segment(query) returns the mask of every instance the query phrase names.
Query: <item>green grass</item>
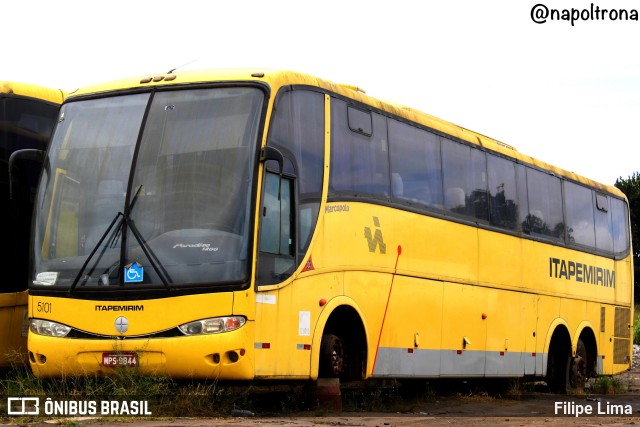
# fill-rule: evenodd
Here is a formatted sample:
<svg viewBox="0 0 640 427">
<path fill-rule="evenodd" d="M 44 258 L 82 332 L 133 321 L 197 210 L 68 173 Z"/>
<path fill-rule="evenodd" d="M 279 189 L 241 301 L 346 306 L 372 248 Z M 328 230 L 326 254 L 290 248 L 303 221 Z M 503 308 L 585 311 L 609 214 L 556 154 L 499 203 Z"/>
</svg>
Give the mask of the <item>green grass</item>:
<svg viewBox="0 0 640 427">
<path fill-rule="evenodd" d="M 233 392 L 227 387 L 220 387 L 216 381 L 179 381 L 163 376 L 143 376 L 134 368 L 118 370 L 113 376 L 89 376 L 46 379 L 36 377 L 28 367 L 15 367 L 0 372 L 0 396 L 13 397 L 40 397 L 41 407 L 47 397 L 54 401 L 96 401 L 99 409 L 101 401 L 118 401 L 123 402 L 146 401 L 154 417 L 170 417 L 181 414 L 192 416 L 219 416 L 228 415 L 237 405 L 243 405 L 248 401 L 246 394 Z M 21 417 L 9 421 L 29 424 L 47 418 L 42 409 L 40 417 Z"/>
<path fill-rule="evenodd" d="M 628 388 L 620 379 L 616 377 L 606 376 L 602 376 L 597 378 L 592 387 L 590 391 L 593 394 L 600 394 L 604 395 L 611 394 L 620 394 L 626 392 Z"/>
<path fill-rule="evenodd" d="M 0 370 L 0 399 L 0 424 L 7 422 L 27 425 L 40 422 L 51 417 L 46 415 L 42 409 L 39 416 L 23 416 L 15 418 L 3 418 L 2 404 L 7 402 L 6 397 L 40 397 L 41 407 L 48 397 L 54 402 L 71 401 L 96 401 L 99 416 L 101 402 L 110 401 L 130 402 L 135 401 L 146 401 L 155 418 L 173 418 L 177 416 L 206 417 L 232 416 L 236 413 L 282 414 L 308 409 L 308 405 L 301 387 L 283 385 L 264 387 L 257 385 L 252 382 L 239 384 L 229 383 L 222 384 L 216 380 L 177 380 L 162 376 L 152 376 L 142 375 L 137 368 L 129 368 L 114 370 L 114 374 L 109 376 L 73 376 L 51 379 L 36 377 L 28 366 L 16 363 L 12 369 Z M 126 416 L 117 416 L 118 421 L 128 420 Z"/>
</svg>

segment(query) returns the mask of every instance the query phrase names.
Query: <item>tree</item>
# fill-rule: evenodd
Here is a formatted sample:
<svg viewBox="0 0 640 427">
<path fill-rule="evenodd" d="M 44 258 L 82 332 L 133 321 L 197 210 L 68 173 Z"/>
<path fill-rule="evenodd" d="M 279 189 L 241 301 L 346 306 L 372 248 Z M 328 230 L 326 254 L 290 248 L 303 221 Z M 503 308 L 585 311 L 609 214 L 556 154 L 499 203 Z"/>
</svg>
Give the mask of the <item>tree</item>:
<svg viewBox="0 0 640 427">
<path fill-rule="evenodd" d="M 637 172 L 627 179 L 621 177 L 617 179 L 614 185 L 624 193 L 629 201 L 631 228 L 631 234 L 635 274 L 634 275 L 634 288 L 636 299 L 640 299 L 640 173 Z"/>
</svg>

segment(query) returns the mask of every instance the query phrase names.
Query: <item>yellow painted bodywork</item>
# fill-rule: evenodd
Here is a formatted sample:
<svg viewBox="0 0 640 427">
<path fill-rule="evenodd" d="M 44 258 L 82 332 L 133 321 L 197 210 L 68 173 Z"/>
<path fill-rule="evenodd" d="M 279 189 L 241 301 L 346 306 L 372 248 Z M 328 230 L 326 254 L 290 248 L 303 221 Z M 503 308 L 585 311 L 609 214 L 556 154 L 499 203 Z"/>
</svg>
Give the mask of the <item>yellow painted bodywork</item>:
<svg viewBox="0 0 640 427">
<path fill-rule="evenodd" d="M 345 203 L 346 209 L 336 210 L 328 209 L 319 225 L 319 244 L 312 249 L 315 281 L 321 282 L 325 271 L 328 282 L 335 276 L 343 278 L 344 292 L 365 315 L 367 324 L 372 333 L 368 338 L 369 354 L 375 354 L 378 337 L 379 347 L 414 348 L 414 335 L 419 333 L 420 345 L 416 348 L 485 351 L 490 352 L 513 351 L 536 354 L 536 374 L 541 375 L 543 369 L 541 356 L 548 351 L 550 336 L 557 324 L 565 325 L 572 337 L 574 350 L 581 332 L 586 326 L 593 330 L 598 341 L 598 355 L 604 355 L 603 374 L 611 374 L 630 369 L 630 358 L 623 364 L 611 364 L 613 349 L 609 340 L 614 337 L 613 311 L 616 306 L 631 310 L 633 298 L 633 279 L 629 257 L 617 261 L 547 244 L 380 206 L 373 206 L 362 203 Z M 616 271 L 616 288 L 549 277 L 549 257 L 570 259 Z M 364 227 L 373 227 L 373 215 L 378 219 L 386 247 L 386 253 L 368 251 Z M 608 311 L 604 332 L 600 332 L 601 307 Z M 389 304 L 383 330 L 379 333 L 387 297 Z M 322 285 L 304 285 L 311 289 Z M 392 276 L 397 258 L 397 271 Z M 394 287 L 389 297 L 392 279 Z M 368 373 L 372 373 L 370 360 Z"/>
<path fill-rule="evenodd" d="M 61 104 L 66 96 L 66 92 L 62 90 L 26 83 L 7 81 L 0 81 L 0 96 L 14 96 L 19 97 L 32 98 L 56 104 Z"/>
<path fill-rule="evenodd" d="M 237 306 L 252 319 L 252 307 L 247 304 L 249 292 L 241 292 L 194 295 L 129 302 L 115 301 L 99 301 L 29 296 L 30 317 L 57 321 L 82 330 L 91 329 L 92 333 L 113 338 L 101 339 L 86 339 L 80 338 L 67 340 L 29 333 L 29 349 L 32 369 L 38 376 L 81 375 L 87 373 L 109 374 L 113 368 L 102 367 L 102 354 L 106 352 L 136 352 L 140 360 L 140 371 L 145 374 L 166 375 L 178 378 L 249 379 L 253 374 L 253 319 L 233 332 L 205 336 L 157 338 L 139 338 L 135 337 L 168 330 L 192 321 L 233 314 L 234 299 L 238 299 Z M 129 327 L 126 333 L 120 335 L 115 328 L 116 319 L 121 316 L 127 316 Z M 229 359 L 229 352 L 235 352 L 240 356 L 236 362 Z M 133 306 L 136 309 L 122 310 L 110 309 L 110 307 Z M 216 353 L 221 357 L 217 363 L 213 358 Z"/>
<path fill-rule="evenodd" d="M 613 374 L 630 368 L 630 363 L 613 364 L 614 308 L 633 309 L 633 271 L 630 257 L 614 260 L 445 219 L 359 202 L 328 203 L 330 100 L 326 94 L 326 135 L 324 188 L 318 221 L 307 255 L 293 275 L 283 283 L 235 293 L 194 295 L 132 302 L 145 305 L 144 311 L 127 313 L 133 329 L 125 335 L 157 332 L 195 319 L 234 314 L 247 315 L 248 323 L 236 332 L 214 336 L 112 341 L 119 349 L 149 354 L 144 370 L 182 377 L 197 376 L 231 379 L 266 378 L 317 379 L 321 337 L 326 323 L 335 308 L 348 306 L 359 315 L 364 325 L 367 346 L 366 377 L 373 375 L 376 355 L 380 348 L 447 351 L 518 352 L 531 358 L 531 375 L 543 376 L 545 358 L 555 326 L 564 325 L 571 336 L 574 352 L 581 332 L 588 327 L 595 332 L 599 356 L 604 356 L 601 374 Z M 410 108 L 377 100 L 349 87 L 298 73 L 267 70 L 214 70 L 138 77 L 85 88 L 70 95 L 70 99 L 131 88 L 226 81 L 263 81 L 271 90 L 266 121 L 268 127 L 275 93 L 285 85 L 306 85 L 346 97 L 483 147 L 623 198 L 623 194 L 615 187 L 601 184 L 526 156 L 510 146 Z M 113 350 L 104 341 L 49 338 L 29 333 L 29 351 L 35 356 L 31 366 L 38 375 L 109 371 L 95 361 L 102 352 Z M 113 324 L 118 313 L 94 311 L 94 306 L 103 302 L 31 296 L 30 317 L 44 317 L 34 310 L 38 302 L 52 302 L 53 311 L 45 317 L 85 331 L 90 326 L 104 334 L 113 334 Z M 550 277 L 550 258 L 569 260 L 617 272 L 615 288 Z M 247 353 L 236 363 L 211 367 L 210 354 L 242 349 Z M 373 235 L 378 229 L 381 239 L 371 252 L 366 229 Z M 254 241 L 257 241 L 259 221 L 256 214 Z M 602 308 L 606 314 L 604 324 L 600 325 Z M 314 265 L 310 271 L 304 267 L 308 260 Z M 46 355 L 46 363 L 39 363 L 40 355 Z M 254 271 L 257 254 L 254 244 Z M 262 144 L 267 143 L 264 129 Z"/>
</svg>

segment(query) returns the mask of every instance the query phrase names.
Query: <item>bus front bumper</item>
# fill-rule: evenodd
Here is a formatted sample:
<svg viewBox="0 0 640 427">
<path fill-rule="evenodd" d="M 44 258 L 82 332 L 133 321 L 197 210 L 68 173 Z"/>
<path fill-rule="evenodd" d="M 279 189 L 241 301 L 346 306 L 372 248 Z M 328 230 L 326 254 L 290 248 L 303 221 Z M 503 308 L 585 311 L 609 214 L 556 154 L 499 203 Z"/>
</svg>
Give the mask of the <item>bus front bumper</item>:
<svg viewBox="0 0 640 427">
<path fill-rule="evenodd" d="M 30 330 L 28 340 L 29 360 L 33 373 L 39 377 L 88 376 L 112 375 L 117 370 L 129 369 L 143 375 L 167 376 L 174 378 L 187 378 L 231 380 L 245 380 L 254 378 L 253 347 L 247 344 L 253 342 L 247 338 L 251 336 L 248 324 L 239 330 L 222 334 L 190 336 L 167 338 L 135 339 L 76 339 L 52 337 L 34 334 Z"/>
</svg>

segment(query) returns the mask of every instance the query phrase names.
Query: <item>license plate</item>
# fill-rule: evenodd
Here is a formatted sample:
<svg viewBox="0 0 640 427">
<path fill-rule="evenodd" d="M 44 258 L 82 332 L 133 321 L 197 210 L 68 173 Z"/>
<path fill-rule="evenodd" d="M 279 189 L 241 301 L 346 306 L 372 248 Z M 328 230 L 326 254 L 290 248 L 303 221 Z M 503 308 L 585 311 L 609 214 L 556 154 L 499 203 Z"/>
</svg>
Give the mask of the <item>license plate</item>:
<svg viewBox="0 0 640 427">
<path fill-rule="evenodd" d="M 136 367 L 138 364 L 138 355 L 135 353 L 102 353 L 102 362 L 103 366 L 110 367 Z"/>
</svg>

